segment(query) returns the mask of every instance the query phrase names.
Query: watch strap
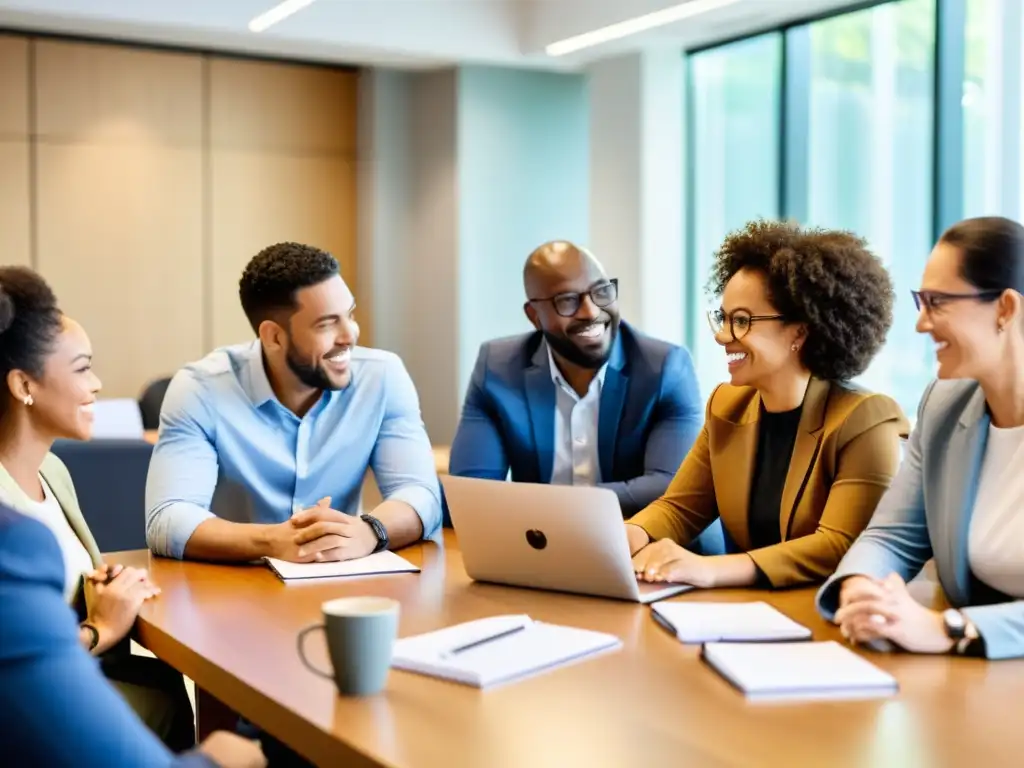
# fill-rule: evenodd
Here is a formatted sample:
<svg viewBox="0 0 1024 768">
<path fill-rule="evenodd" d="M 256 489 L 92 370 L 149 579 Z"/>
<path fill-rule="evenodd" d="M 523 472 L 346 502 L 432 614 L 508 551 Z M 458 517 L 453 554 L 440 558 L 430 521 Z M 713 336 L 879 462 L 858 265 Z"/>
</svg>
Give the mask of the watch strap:
<svg viewBox="0 0 1024 768">
<path fill-rule="evenodd" d="M 99 633 L 97 628 L 93 625 L 87 622 L 80 623 L 80 628 L 87 630 L 91 636 L 90 643 L 88 649 L 91 652 L 99 645 Z"/>
<path fill-rule="evenodd" d="M 377 545 L 373 551 L 374 553 L 382 551 L 388 547 L 389 543 L 389 538 L 386 529 L 379 519 L 369 514 L 363 514 L 360 518 L 364 521 L 371 527 L 377 539 Z"/>
</svg>

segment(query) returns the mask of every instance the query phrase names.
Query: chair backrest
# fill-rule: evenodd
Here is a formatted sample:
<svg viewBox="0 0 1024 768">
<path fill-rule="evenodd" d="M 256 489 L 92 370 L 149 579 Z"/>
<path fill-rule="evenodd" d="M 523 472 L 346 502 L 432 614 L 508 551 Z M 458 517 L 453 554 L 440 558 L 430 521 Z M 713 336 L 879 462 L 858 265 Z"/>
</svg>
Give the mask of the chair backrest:
<svg viewBox="0 0 1024 768">
<path fill-rule="evenodd" d="M 137 401 L 127 398 L 121 399 L 99 399 L 94 406 L 93 438 L 143 439 L 144 429 L 142 415 Z"/>
<path fill-rule="evenodd" d="M 109 552 L 145 548 L 145 487 L 153 446 L 143 440 L 100 439 L 86 442 L 63 440 L 55 441 L 53 452 L 65 463 L 71 475 L 83 514 L 101 552 Z"/>
<path fill-rule="evenodd" d="M 153 381 L 147 385 L 139 400 L 139 407 L 142 417 L 144 430 L 154 430 L 159 428 L 159 419 L 163 401 L 171 380 L 170 376 Z"/>
</svg>

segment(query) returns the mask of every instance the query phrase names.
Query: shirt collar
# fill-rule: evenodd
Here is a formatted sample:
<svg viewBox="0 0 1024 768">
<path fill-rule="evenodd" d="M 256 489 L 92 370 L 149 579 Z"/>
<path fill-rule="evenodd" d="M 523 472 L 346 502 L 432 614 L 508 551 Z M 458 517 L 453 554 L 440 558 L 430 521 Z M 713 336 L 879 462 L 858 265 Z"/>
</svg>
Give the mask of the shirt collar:
<svg viewBox="0 0 1024 768">
<path fill-rule="evenodd" d="M 272 389 L 266 371 L 261 341 L 256 340 L 248 353 L 248 365 L 249 371 L 247 393 L 254 406 L 259 408 L 271 401 L 280 403 Z M 335 392 L 331 390 L 323 390 L 320 398 L 314 408 L 315 409 L 330 402 L 333 398 Z M 349 389 L 353 386 L 355 378 L 354 370 Z"/>
<path fill-rule="evenodd" d="M 258 408 L 268 402 L 277 399 L 271 387 L 264 365 L 262 345 L 257 339 L 253 344 L 248 353 L 248 365 L 249 371 L 247 393 L 253 404 Z"/>
<path fill-rule="evenodd" d="M 545 341 L 544 346 L 546 350 L 548 359 L 551 378 L 554 384 L 572 390 L 572 388 L 565 380 L 554 359 L 552 351 L 549 344 Z M 599 390 L 603 385 L 608 364 L 606 361 L 598 370 L 595 378 L 598 383 Z"/>
</svg>

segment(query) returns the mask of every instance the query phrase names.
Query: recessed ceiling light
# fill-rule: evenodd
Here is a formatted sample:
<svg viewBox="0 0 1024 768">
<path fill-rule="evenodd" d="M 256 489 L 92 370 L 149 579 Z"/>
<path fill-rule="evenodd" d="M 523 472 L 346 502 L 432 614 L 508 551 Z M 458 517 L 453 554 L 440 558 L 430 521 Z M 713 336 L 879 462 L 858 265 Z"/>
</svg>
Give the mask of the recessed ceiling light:
<svg viewBox="0 0 1024 768">
<path fill-rule="evenodd" d="M 249 30 L 253 32 L 261 32 L 300 10 L 312 4 L 316 0 L 284 0 L 284 1 L 253 19 L 248 26 Z"/>
<path fill-rule="evenodd" d="M 690 0 L 690 1 L 617 23 L 546 45 L 545 52 L 550 56 L 560 56 L 625 37 L 725 7 L 739 0 Z"/>
</svg>

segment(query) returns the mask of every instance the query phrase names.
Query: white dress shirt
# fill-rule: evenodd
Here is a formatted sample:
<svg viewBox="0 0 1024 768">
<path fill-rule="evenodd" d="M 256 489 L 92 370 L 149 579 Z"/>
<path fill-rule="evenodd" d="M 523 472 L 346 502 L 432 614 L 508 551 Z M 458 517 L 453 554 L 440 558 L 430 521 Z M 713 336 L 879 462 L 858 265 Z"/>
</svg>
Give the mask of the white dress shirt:
<svg viewBox="0 0 1024 768">
<path fill-rule="evenodd" d="M 592 486 L 601 483 L 598 446 L 598 435 L 600 400 L 607 364 L 601 367 L 591 382 L 587 393 L 581 398 L 564 379 L 555 362 L 551 350 L 547 347 L 551 375 L 556 391 L 556 401 L 554 425 L 554 454 L 551 484 Z"/>
<path fill-rule="evenodd" d="M 990 426 L 968 538 L 969 562 L 974 575 L 989 586 L 1015 598 L 1024 598 L 1024 471 L 1024 427 L 1001 429 Z"/>
</svg>

